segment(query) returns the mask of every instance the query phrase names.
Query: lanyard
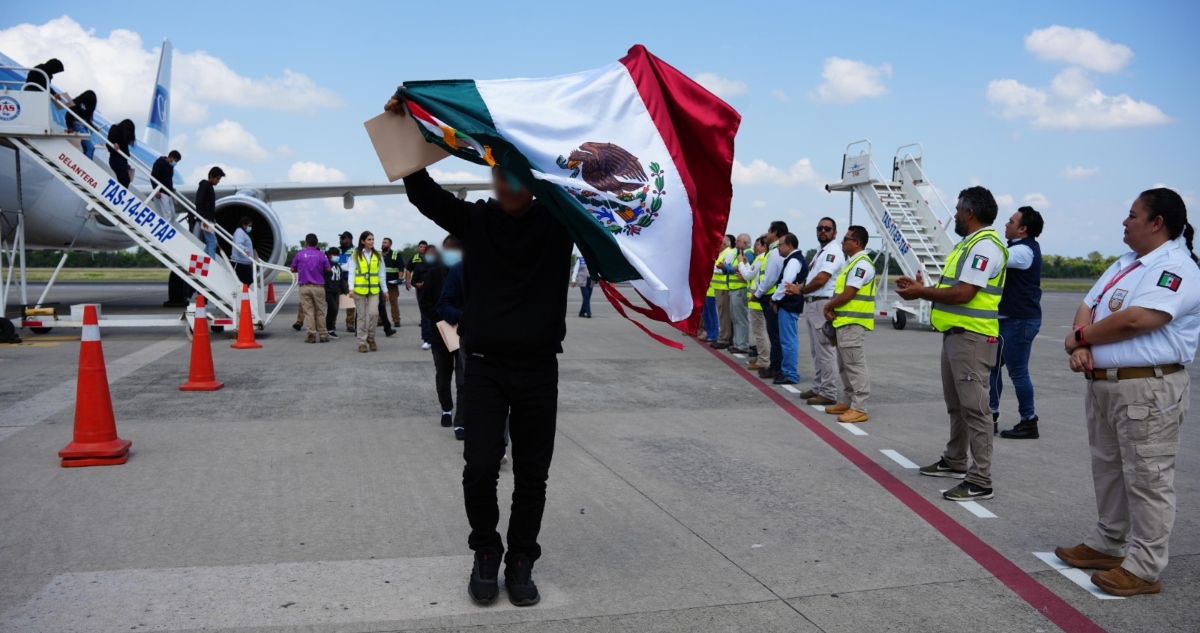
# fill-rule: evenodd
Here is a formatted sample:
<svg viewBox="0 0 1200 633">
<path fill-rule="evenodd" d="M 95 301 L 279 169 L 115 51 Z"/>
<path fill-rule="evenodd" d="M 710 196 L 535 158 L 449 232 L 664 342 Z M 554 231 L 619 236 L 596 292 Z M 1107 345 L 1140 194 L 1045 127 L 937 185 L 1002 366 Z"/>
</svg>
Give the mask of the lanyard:
<svg viewBox="0 0 1200 633">
<path fill-rule="evenodd" d="M 1110 290 L 1126 276 L 1142 265 L 1140 260 L 1113 277 L 1105 286 L 1095 300 L 1091 310 L 1091 314 L 1090 323 L 1095 323 L 1096 312 L 1104 297 Z"/>
</svg>

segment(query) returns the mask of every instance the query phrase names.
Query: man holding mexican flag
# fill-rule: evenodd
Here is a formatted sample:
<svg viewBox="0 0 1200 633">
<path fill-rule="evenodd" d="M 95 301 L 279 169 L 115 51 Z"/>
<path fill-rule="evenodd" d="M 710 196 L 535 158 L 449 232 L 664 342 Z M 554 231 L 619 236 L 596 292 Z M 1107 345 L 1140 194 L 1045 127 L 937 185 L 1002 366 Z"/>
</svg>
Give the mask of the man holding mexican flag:
<svg viewBox="0 0 1200 633">
<path fill-rule="evenodd" d="M 387 110 L 411 114 L 426 140 L 461 158 L 492 167 L 494 199 L 466 203 L 443 189 L 423 170 L 404 178 L 409 199 L 421 213 L 463 241 L 466 302 L 458 333 L 467 356 L 463 410 L 468 426 L 464 449 L 464 496 L 475 563 L 467 590 L 477 603 L 495 601 L 502 555 L 508 599 L 519 607 L 536 604 L 540 598 L 530 573 L 541 552 L 538 540 L 556 427 L 558 370 L 556 356 L 565 337 L 567 287 L 561 273 L 570 268 L 572 245 L 579 248 L 608 298 L 624 314 L 623 307 L 694 333 L 711 272 L 710 252 L 723 236 L 729 213 L 734 136 L 741 118 L 730 106 L 638 45 L 619 61 L 596 70 L 546 79 L 405 82 L 387 104 Z M 514 488 L 506 555 L 499 533 L 496 488 L 507 420 L 512 438 Z M 628 280 L 650 306 L 634 306 L 610 284 Z M 678 343 L 651 333 L 656 339 L 680 348 Z"/>
</svg>

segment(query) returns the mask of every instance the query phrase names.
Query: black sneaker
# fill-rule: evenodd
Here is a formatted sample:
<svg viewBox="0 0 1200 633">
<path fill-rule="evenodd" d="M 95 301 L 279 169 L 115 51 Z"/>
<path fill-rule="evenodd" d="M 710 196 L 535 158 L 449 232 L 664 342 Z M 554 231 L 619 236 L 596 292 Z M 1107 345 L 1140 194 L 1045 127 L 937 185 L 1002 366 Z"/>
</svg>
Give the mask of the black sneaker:
<svg viewBox="0 0 1200 633">
<path fill-rule="evenodd" d="M 396 334 L 396 330 L 395 329 L 388 327 L 390 328 L 385 328 L 385 336 L 390 337 Z"/>
<path fill-rule="evenodd" d="M 465 440 L 465 427 L 454 427 L 454 434 L 456 439 L 460 441 Z"/>
<path fill-rule="evenodd" d="M 292 326 L 294 330 L 299 331 L 303 328 L 303 322 L 299 321 L 297 321 Z"/>
<path fill-rule="evenodd" d="M 327 333 L 331 339 L 338 339 L 339 337 L 335 330 L 329 330 Z"/>
<path fill-rule="evenodd" d="M 964 481 L 954 488 L 944 492 L 943 497 L 948 500 L 960 502 L 971 501 L 978 499 L 991 499 L 995 496 L 992 488 L 985 488 L 974 483 Z"/>
<path fill-rule="evenodd" d="M 449 413 L 442 413 L 440 422 L 442 427 L 447 427 L 447 428 L 452 426 L 452 415 Z"/>
<path fill-rule="evenodd" d="M 540 600 L 540 596 L 531 576 L 533 564 L 523 555 L 510 556 L 505 567 L 505 573 L 506 589 L 509 600 L 514 606 L 531 606 L 537 604 Z"/>
<path fill-rule="evenodd" d="M 475 603 L 482 605 L 488 605 L 495 601 L 499 592 L 497 579 L 502 554 L 490 548 L 475 552 L 473 570 L 468 586 L 468 594 Z"/>
<path fill-rule="evenodd" d="M 798 384 L 798 381 L 792 380 L 781 373 L 776 376 L 772 382 L 776 385 L 793 385 Z"/>
<path fill-rule="evenodd" d="M 998 424 L 999 412 L 993 412 L 992 415 L 994 428 L 993 431 L 995 435 L 999 433 Z"/>
<path fill-rule="evenodd" d="M 919 473 L 926 476 L 941 477 L 961 479 L 965 479 L 966 475 L 966 470 L 955 470 L 949 467 L 944 458 L 940 458 L 939 461 L 932 465 L 920 468 Z"/>
<path fill-rule="evenodd" d="M 1035 416 L 1028 420 L 1021 420 L 1013 429 L 1001 431 L 1000 437 L 1008 439 L 1035 439 L 1039 438 L 1038 425 L 1038 418 Z"/>
</svg>

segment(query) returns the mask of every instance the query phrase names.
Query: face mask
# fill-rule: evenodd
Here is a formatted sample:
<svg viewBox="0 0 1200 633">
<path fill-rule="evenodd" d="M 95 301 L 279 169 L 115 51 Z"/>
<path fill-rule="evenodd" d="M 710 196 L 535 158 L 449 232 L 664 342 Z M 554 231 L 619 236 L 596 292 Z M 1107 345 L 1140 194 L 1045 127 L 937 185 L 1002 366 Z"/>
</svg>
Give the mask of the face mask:
<svg viewBox="0 0 1200 633">
<path fill-rule="evenodd" d="M 247 227 L 243 230 L 248 234 L 251 233 L 252 229 L 252 227 Z"/>
<path fill-rule="evenodd" d="M 172 168 L 177 165 L 177 162 L 173 161 L 168 161 L 168 163 Z"/>
<path fill-rule="evenodd" d="M 437 255 L 431 254 L 427 254 L 425 257 L 426 262 L 429 263 L 436 263 L 437 261 Z"/>
<path fill-rule="evenodd" d="M 443 252 L 442 259 L 443 264 L 448 267 L 452 267 L 462 261 L 462 251 L 448 250 Z"/>
</svg>

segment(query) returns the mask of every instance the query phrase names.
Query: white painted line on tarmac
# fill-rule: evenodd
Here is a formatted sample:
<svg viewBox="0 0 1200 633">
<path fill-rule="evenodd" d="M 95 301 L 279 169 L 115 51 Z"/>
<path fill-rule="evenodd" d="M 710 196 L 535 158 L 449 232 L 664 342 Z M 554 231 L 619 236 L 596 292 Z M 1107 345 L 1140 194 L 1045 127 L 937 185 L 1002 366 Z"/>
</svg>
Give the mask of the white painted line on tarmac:
<svg viewBox="0 0 1200 633">
<path fill-rule="evenodd" d="M 888 449 L 881 449 L 880 453 L 882 453 L 903 467 L 909 469 L 916 469 L 920 467 L 917 464 L 909 460 L 894 450 Z"/>
<path fill-rule="evenodd" d="M 735 356 L 739 358 L 747 358 L 746 354 L 736 353 L 732 355 Z"/>
<path fill-rule="evenodd" d="M 865 436 L 869 434 L 865 431 L 864 431 L 856 425 L 851 423 L 842 423 L 837 423 L 852 434 L 858 436 Z"/>
<path fill-rule="evenodd" d="M 1098 599 L 1107 600 L 1125 598 L 1108 594 L 1091 582 L 1091 577 L 1086 571 L 1072 567 L 1063 562 L 1052 552 L 1032 552 L 1035 556 Z"/>
<path fill-rule="evenodd" d="M 783 385 L 783 388 L 788 391 L 792 393 L 798 394 L 802 392 L 801 391 L 795 387 L 791 385 Z"/>
<path fill-rule="evenodd" d="M 822 413 L 826 413 L 825 408 L 826 410 L 826 405 L 810 405 L 812 408 Z"/>
</svg>

